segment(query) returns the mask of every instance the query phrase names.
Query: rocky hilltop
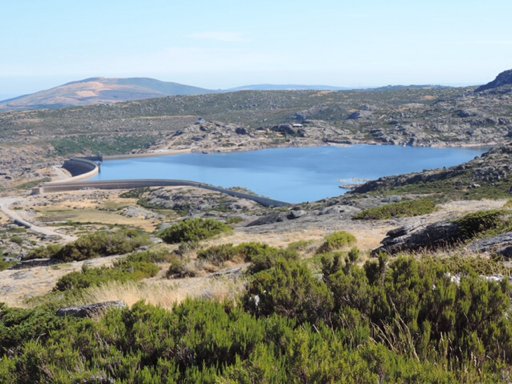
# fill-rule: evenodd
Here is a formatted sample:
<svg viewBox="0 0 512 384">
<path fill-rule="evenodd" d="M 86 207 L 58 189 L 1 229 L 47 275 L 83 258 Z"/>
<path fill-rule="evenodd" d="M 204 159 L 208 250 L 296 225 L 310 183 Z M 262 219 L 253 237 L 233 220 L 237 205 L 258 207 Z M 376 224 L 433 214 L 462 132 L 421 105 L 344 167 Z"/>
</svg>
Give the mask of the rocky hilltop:
<svg viewBox="0 0 512 384">
<path fill-rule="evenodd" d="M 439 194 L 445 197 L 475 198 L 484 197 L 509 197 L 512 186 L 512 143 L 497 147 L 467 163 L 449 168 L 381 178 L 377 180 L 371 181 L 353 189 L 350 194 L 380 193 L 389 194 L 402 194 L 406 193 L 423 194 Z"/>
<path fill-rule="evenodd" d="M 497 76 L 495 80 L 492 81 L 487 84 L 481 86 L 474 91 L 476 92 L 482 92 L 487 90 L 494 89 L 505 86 L 512 86 L 512 70 L 508 70 L 501 73 Z"/>
</svg>

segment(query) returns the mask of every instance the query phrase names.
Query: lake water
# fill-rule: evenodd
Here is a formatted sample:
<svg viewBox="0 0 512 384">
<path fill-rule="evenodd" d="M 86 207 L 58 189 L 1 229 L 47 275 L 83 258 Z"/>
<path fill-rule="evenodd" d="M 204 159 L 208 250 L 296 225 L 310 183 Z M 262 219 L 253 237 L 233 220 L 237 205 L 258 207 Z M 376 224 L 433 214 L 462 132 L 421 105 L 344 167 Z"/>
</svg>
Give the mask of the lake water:
<svg viewBox="0 0 512 384">
<path fill-rule="evenodd" d="M 338 196 L 346 192 L 340 185 L 347 183 L 357 183 L 357 179 L 376 179 L 383 176 L 395 175 L 457 165 L 470 160 L 487 151 L 490 147 L 466 148 L 430 148 L 387 146 L 358 145 L 349 147 L 338 147 L 284 148 L 223 154 L 195 154 L 110 161 L 102 162 L 101 173 L 94 180 L 145 179 L 175 179 L 196 181 L 226 188 L 237 186 L 248 188 L 258 194 L 278 200 L 294 203 L 319 200 L 325 198 Z"/>
</svg>

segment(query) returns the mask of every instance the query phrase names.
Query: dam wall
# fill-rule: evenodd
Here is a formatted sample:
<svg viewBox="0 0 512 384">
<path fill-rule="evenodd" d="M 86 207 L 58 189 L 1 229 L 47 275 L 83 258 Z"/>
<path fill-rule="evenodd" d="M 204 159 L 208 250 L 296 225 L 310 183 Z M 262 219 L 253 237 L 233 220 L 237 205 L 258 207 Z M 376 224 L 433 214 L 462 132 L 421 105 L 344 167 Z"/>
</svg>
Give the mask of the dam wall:
<svg viewBox="0 0 512 384">
<path fill-rule="evenodd" d="M 258 196 L 237 192 L 192 181 L 180 180 L 168 180 L 152 179 L 150 180 L 127 180 L 105 181 L 94 181 L 86 182 L 82 181 L 72 182 L 58 182 L 46 183 L 37 188 L 33 188 L 33 194 L 38 194 L 56 192 L 74 191 L 92 189 L 130 189 L 150 187 L 181 186 L 187 186 L 205 189 L 230 195 L 236 197 L 248 199 L 267 207 L 281 207 L 288 206 L 289 203 Z"/>
<path fill-rule="evenodd" d="M 56 183 L 67 183 L 86 180 L 97 175 L 100 171 L 100 165 L 94 161 L 86 158 L 73 158 L 68 160 L 63 164 L 62 168 L 66 169 L 73 177 Z"/>
</svg>

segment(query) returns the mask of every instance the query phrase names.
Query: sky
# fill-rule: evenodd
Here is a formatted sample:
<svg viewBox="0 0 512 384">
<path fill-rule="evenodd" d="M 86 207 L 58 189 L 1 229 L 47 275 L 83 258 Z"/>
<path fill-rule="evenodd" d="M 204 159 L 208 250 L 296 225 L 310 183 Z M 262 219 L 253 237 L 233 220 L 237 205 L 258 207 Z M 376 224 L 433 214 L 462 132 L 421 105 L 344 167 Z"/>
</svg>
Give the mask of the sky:
<svg viewBox="0 0 512 384">
<path fill-rule="evenodd" d="M 148 77 L 213 89 L 221 89 L 252 84 L 299 84 L 350 87 L 420 84 L 474 85 L 489 82 L 500 72 L 512 68 L 512 0 L 406 0 L 293 0 L 203 0 L 187 1 L 165 0 L 90 0 L 86 1 L 52 0 L 3 0 L 0 9 L 0 97 L 30 93 L 89 77 Z"/>
</svg>

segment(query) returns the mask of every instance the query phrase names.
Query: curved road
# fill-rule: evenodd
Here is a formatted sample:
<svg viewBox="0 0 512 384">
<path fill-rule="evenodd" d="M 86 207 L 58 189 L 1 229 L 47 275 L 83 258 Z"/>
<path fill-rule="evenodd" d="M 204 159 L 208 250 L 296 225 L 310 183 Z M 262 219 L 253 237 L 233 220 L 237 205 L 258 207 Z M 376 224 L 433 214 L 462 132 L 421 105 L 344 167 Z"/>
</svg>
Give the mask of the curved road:
<svg viewBox="0 0 512 384">
<path fill-rule="evenodd" d="M 37 233 L 43 234 L 49 236 L 56 236 L 60 237 L 67 242 L 71 242 L 76 240 L 78 238 L 59 233 L 49 228 L 45 227 L 41 227 L 33 224 L 24 219 L 17 213 L 9 208 L 10 205 L 16 202 L 24 200 L 21 198 L 5 198 L 0 200 L 0 210 L 9 217 L 14 220 L 15 224 L 25 227 L 28 230 Z"/>
</svg>

